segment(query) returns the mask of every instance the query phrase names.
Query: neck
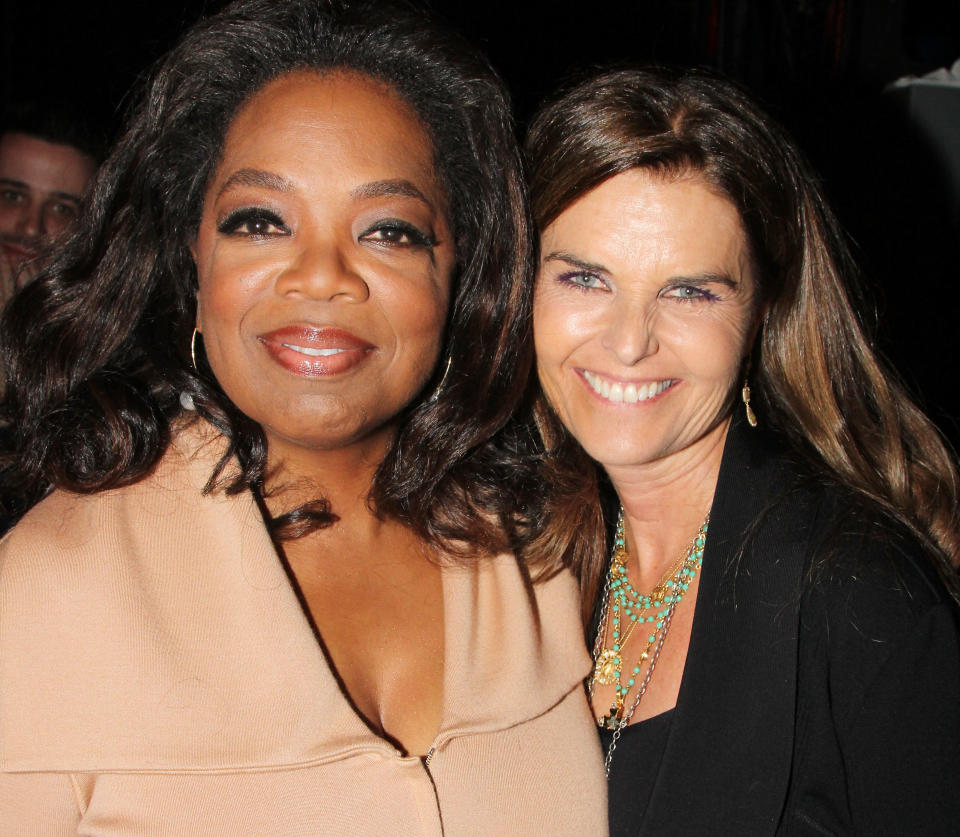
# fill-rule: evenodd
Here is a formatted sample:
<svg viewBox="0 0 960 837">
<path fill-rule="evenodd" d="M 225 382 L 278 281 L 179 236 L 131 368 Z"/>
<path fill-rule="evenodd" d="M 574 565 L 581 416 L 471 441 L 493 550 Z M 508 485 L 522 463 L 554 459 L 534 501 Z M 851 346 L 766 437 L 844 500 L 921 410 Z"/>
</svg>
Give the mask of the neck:
<svg viewBox="0 0 960 837">
<path fill-rule="evenodd" d="M 630 565 L 641 587 L 652 587 L 687 549 L 711 506 L 730 421 L 728 417 L 691 446 L 654 462 L 628 467 L 608 468 L 607 472 L 623 507 L 626 543 L 630 558 Z"/>
<path fill-rule="evenodd" d="M 265 503 L 272 516 L 278 516 L 305 502 L 321 498 L 327 502 L 331 511 L 340 519 L 340 525 L 376 526 L 376 517 L 367 504 L 376 471 L 387 452 L 394 436 L 393 429 L 385 428 L 361 440 L 339 447 L 328 449 L 308 448 L 281 438 L 268 438 L 268 476 Z"/>
</svg>

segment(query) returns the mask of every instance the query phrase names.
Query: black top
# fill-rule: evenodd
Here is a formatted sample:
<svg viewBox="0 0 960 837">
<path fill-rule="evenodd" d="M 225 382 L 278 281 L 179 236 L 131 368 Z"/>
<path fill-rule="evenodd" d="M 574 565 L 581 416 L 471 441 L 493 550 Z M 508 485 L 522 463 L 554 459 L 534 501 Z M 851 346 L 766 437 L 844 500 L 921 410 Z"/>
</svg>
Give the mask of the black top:
<svg viewBox="0 0 960 837">
<path fill-rule="evenodd" d="M 770 435 L 735 420 L 728 436 L 713 504 L 688 654 L 675 708 L 662 745 L 635 756 L 645 762 L 632 777 L 619 775 L 627 766 L 623 739 L 613 757 L 616 787 L 611 784 L 611 828 L 613 834 L 668 835 L 956 835 L 960 833 L 960 637 L 956 607 L 918 545 L 895 526 L 793 461 Z M 618 802 L 633 793 L 647 801 L 643 811 Z"/>
<path fill-rule="evenodd" d="M 608 793 L 610 816 L 610 837 L 632 837 L 637 834 L 656 778 L 673 716 L 673 709 L 624 728 L 616 745 L 611 763 Z M 614 734 L 612 730 L 600 729 L 600 735 L 603 752 L 606 758 Z"/>
</svg>

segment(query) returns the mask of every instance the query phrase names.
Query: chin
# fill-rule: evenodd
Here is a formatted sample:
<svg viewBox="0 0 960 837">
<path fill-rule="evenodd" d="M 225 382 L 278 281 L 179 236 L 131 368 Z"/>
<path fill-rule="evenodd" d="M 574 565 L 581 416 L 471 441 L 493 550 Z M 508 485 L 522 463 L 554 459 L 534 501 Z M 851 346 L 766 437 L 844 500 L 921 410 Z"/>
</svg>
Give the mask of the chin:
<svg viewBox="0 0 960 837">
<path fill-rule="evenodd" d="M 381 419 L 371 416 L 363 409 L 355 409 L 344 415 L 314 414 L 307 418 L 299 417 L 295 421 L 281 422 L 275 418 L 262 424 L 269 446 L 297 447 L 303 450 L 322 451 L 342 450 L 355 445 L 369 443 L 378 444 L 392 437 L 395 428 L 392 418 Z"/>
<path fill-rule="evenodd" d="M 612 468 L 625 468 L 643 466 L 662 458 L 663 454 L 659 452 L 617 449 L 613 451 L 607 450 L 599 450 L 595 452 L 587 451 L 590 456 L 605 470 Z"/>
</svg>

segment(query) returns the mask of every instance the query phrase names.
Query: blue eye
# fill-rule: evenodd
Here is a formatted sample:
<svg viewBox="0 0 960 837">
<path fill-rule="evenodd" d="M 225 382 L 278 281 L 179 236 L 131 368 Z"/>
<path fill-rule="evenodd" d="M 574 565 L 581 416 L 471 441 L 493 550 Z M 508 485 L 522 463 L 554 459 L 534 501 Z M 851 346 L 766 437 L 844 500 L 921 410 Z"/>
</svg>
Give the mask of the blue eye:
<svg viewBox="0 0 960 837">
<path fill-rule="evenodd" d="M 243 236 L 253 238 L 264 238 L 289 234 L 289 229 L 280 217 L 271 211 L 261 208 L 250 207 L 236 210 L 227 215 L 217 226 L 217 231 L 223 235 Z"/>
<path fill-rule="evenodd" d="M 595 274 L 582 271 L 563 273 L 557 277 L 558 281 L 564 284 L 570 285 L 582 290 L 588 290 L 605 288 L 606 286 L 602 279 Z"/>
<path fill-rule="evenodd" d="M 359 236 L 359 240 L 367 241 L 392 247 L 411 248 L 432 248 L 436 243 L 434 236 L 430 233 L 423 232 L 408 222 L 398 219 L 386 219 L 377 222 Z"/>
<path fill-rule="evenodd" d="M 684 284 L 669 288 L 664 295 L 682 301 L 699 301 L 697 300 L 712 301 L 718 299 L 714 294 L 702 287 Z"/>
</svg>

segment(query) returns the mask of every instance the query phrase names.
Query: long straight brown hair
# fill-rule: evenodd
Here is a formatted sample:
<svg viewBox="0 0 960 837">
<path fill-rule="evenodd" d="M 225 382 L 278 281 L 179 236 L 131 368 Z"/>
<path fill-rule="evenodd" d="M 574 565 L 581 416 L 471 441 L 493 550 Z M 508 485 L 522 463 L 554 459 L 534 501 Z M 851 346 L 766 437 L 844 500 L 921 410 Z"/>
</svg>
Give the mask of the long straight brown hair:
<svg viewBox="0 0 960 837">
<path fill-rule="evenodd" d="M 701 178 L 737 208 L 751 248 L 762 303 L 767 311 L 752 357 L 752 390 L 766 421 L 784 435 L 794 450 L 826 477 L 854 492 L 909 529 L 926 547 L 950 590 L 957 596 L 956 566 L 960 557 L 958 510 L 960 482 L 955 461 L 941 436 L 876 353 L 854 309 L 856 270 L 842 233 L 811 170 L 791 139 L 735 84 L 702 70 L 653 68 L 607 71 L 567 90 L 541 110 L 532 123 L 526 145 L 535 221 L 541 232 L 580 197 L 618 173 L 637 168 L 668 176 L 692 174 Z M 569 435 L 541 395 L 535 412 L 546 448 L 545 477 L 551 489 L 540 537 L 534 548 L 562 556 L 580 577 L 585 614 L 592 608 L 606 564 L 606 529 L 597 467 Z"/>
</svg>

